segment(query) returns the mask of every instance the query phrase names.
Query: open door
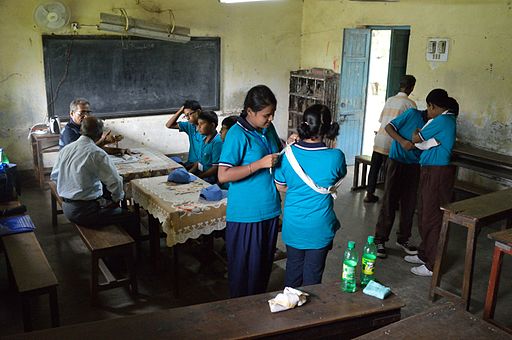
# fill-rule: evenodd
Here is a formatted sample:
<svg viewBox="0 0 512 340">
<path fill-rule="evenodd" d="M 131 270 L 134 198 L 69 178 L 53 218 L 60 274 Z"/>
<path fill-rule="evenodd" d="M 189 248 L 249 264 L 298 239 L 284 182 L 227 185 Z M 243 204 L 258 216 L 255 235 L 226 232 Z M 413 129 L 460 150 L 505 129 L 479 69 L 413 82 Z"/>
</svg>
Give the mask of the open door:
<svg viewBox="0 0 512 340">
<path fill-rule="evenodd" d="M 392 29 L 391 33 L 391 37 L 388 81 L 386 93 L 386 99 L 397 94 L 400 88 L 400 80 L 402 76 L 406 74 L 407 59 L 409 42 L 410 30 L 406 29 Z"/>
<path fill-rule="evenodd" d="M 355 156 L 360 154 L 362 150 L 362 137 L 364 125 L 364 115 L 365 111 L 370 48 L 371 33 L 371 29 L 344 29 L 343 47 L 342 54 L 342 64 L 339 90 L 338 113 L 338 122 L 340 125 L 340 131 L 337 142 L 337 147 L 343 151 L 346 157 L 346 161 L 348 165 L 353 165 Z"/>
</svg>

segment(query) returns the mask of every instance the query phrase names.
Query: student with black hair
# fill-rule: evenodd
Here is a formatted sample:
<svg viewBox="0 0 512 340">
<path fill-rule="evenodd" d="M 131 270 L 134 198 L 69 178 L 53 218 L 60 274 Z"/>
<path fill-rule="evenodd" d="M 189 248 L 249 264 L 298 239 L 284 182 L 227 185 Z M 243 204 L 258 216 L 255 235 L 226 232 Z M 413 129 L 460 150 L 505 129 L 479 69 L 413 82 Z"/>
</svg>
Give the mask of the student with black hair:
<svg viewBox="0 0 512 340">
<path fill-rule="evenodd" d="M 195 162 L 190 171 L 211 184 L 215 184 L 217 181 L 218 163 L 220 158 L 223 143 L 219 134 L 216 129 L 218 124 L 218 119 L 217 114 L 213 111 L 201 111 L 198 116 L 198 125 L 197 130 L 203 137 L 202 144 L 200 150 L 200 159 L 196 162 Z"/>
<path fill-rule="evenodd" d="M 331 188 L 346 175 L 347 171 L 344 153 L 338 149 L 329 149 L 324 142 L 324 138 L 333 139 L 337 138 L 339 127 L 337 123 L 331 121 L 331 112 L 326 105 L 315 104 L 304 111 L 302 124 L 298 127 L 299 141 L 287 149 L 285 155 L 275 173 L 275 181 L 277 189 L 286 193 L 283 217 L 282 239 L 287 249 L 287 256 L 285 286 L 296 287 L 321 283 L 322 276 L 328 251 L 332 248 L 332 241 L 340 225 L 333 208 L 333 191 L 326 190 L 322 193 L 315 190 L 315 186 L 321 188 Z M 308 185 L 303 178 L 304 173 L 312 181 Z"/>
<path fill-rule="evenodd" d="M 451 156 L 456 136 L 456 115 L 454 111 L 458 112 L 458 103 L 454 99 L 449 97 L 444 89 L 433 89 L 426 98 L 427 106 L 427 114 L 430 119 L 421 130 L 415 131 L 412 136 L 413 143 L 429 142 L 420 156 L 420 175 L 418 211 L 418 226 L 422 241 L 420 245 L 418 255 L 405 256 L 405 261 L 420 265 L 411 269 L 412 273 L 419 276 L 431 276 L 435 260 L 439 235 L 442 224 L 443 213 L 440 209 L 441 206 L 450 202 L 455 178 L 455 167 L 450 164 Z"/>
<path fill-rule="evenodd" d="M 277 239 L 279 218 L 281 211 L 280 197 L 274 184 L 271 169 L 277 164 L 281 143 L 272 123 L 276 109 L 277 101 L 272 91 L 266 85 L 259 85 L 250 89 L 244 101 L 244 109 L 236 124 L 227 133 L 219 163 L 218 177 L 220 183 L 230 182 L 226 215 L 226 243 L 230 297 L 236 297 L 262 293 L 266 290 L 271 271 Z"/>
<path fill-rule="evenodd" d="M 200 159 L 200 150 L 203 138 L 197 130 L 198 116 L 202 109 L 199 103 L 194 100 L 187 100 L 179 110 L 171 116 L 169 120 L 166 123 L 166 127 L 170 129 L 179 129 L 180 132 L 185 132 L 188 136 L 190 146 L 189 147 L 188 159 L 184 166 L 188 169 L 190 169 L 194 163 Z M 188 121 L 185 122 L 178 122 L 178 120 L 183 113 Z"/>
<path fill-rule="evenodd" d="M 231 127 L 237 123 L 238 117 L 238 116 L 233 115 L 225 118 L 223 120 L 221 124 L 220 136 L 221 136 L 222 141 L 226 141 L 225 140 L 227 133 Z"/>
</svg>

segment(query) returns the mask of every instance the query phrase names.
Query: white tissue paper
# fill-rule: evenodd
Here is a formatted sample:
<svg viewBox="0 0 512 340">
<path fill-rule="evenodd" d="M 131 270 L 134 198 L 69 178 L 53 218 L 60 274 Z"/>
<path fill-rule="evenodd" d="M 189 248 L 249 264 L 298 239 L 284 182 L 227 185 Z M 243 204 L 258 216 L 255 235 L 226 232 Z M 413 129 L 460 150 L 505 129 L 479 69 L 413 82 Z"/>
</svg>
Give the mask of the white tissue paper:
<svg viewBox="0 0 512 340">
<path fill-rule="evenodd" d="M 270 309 L 272 313 L 278 312 L 294 308 L 296 306 L 300 306 L 304 304 L 307 300 L 308 294 L 296 289 L 288 287 L 285 287 L 283 293 L 279 293 L 276 297 L 268 301 Z"/>
</svg>

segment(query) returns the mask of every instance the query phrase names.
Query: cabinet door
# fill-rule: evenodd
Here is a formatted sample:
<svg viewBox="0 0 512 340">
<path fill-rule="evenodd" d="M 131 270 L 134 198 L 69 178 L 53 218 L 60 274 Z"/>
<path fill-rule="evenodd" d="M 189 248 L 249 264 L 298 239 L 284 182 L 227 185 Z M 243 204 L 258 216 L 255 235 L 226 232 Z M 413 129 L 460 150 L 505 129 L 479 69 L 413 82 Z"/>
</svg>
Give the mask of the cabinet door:
<svg viewBox="0 0 512 340">
<path fill-rule="evenodd" d="M 340 131 L 337 142 L 337 146 L 344 152 L 346 159 L 348 165 L 354 164 L 354 157 L 362 152 L 362 140 L 364 124 L 364 116 L 366 101 L 371 34 L 370 29 L 345 29 L 344 32 L 342 56 L 343 56 L 339 90 L 338 113 L 338 122 L 340 125 Z"/>
</svg>

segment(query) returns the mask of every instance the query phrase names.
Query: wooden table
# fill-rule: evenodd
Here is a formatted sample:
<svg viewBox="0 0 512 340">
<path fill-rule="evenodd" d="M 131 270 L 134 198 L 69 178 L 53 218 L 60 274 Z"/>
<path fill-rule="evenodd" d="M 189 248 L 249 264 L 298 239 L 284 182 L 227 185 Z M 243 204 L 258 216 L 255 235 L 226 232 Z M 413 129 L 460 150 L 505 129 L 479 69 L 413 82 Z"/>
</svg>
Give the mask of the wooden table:
<svg viewBox="0 0 512 340">
<path fill-rule="evenodd" d="M 512 229 L 492 233 L 487 236 L 491 239 L 495 241 L 495 245 L 489 282 L 485 303 L 483 316 L 484 320 L 488 321 L 505 330 L 510 333 L 512 333 L 512 328 L 498 324 L 493 320 L 496 304 L 496 300 L 499 287 L 499 282 L 503 258 L 504 254 L 512 255 Z"/>
<path fill-rule="evenodd" d="M 301 307 L 278 313 L 271 313 L 267 301 L 276 296 L 277 292 L 219 301 L 139 315 L 92 322 L 14 336 L 10 339 L 106 339 L 119 338 L 124 340 L 133 339 L 206 339 L 275 338 L 312 339 L 330 336 L 342 339 L 351 338 L 400 320 L 400 309 L 405 305 L 395 294 L 381 300 L 365 295 L 360 291 L 353 293 L 345 293 L 341 291 L 339 283 L 332 282 L 302 288 L 310 294 L 309 301 Z"/>
<path fill-rule="evenodd" d="M 381 328 L 357 338 L 357 340 L 396 339 L 501 339 L 510 339 L 512 336 L 477 317 L 451 304 L 440 305 L 421 313 Z"/>
<path fill-rule="evenodd" d="M 40 188 L 44 190 L 45 184 L 45 176 L 50 174 L 52 169 L 51 167 L 45 167 L 43 161 L 43 155 L 50 153 L 56 153 L 60 150 L 58 144 L 60 135 L 58 134 L 44 133 L 46 134 L 31 133 L 31 142 L 33 155 L 34 171 L 35 176 L 39 183 Z M 40 129 L 38 131 L 46 131 Z"/>
<path fill-rule="evenodd" d="M 504 219 L 504 228 L 512 226 L 512 188 L 448 204 L 440 208 L 444 211 L 443 222 L 439 238 L 437 251 L 430 291 L 430 298 L 433 299 L 436 294 L 451 298 L 461 299 L 467 309 L 469 309 L 475 253 L 476 240 L 479 232 L 482 227 Z M 448 230 L 450 222 L 466 227 L 468 229 L 466 246 L 464 273 L 461 297 L 440 288 L 440 283 L 442 275 L 441 270 L 441 266 L 444 254 L 446 250 Z"/>
</svg>

